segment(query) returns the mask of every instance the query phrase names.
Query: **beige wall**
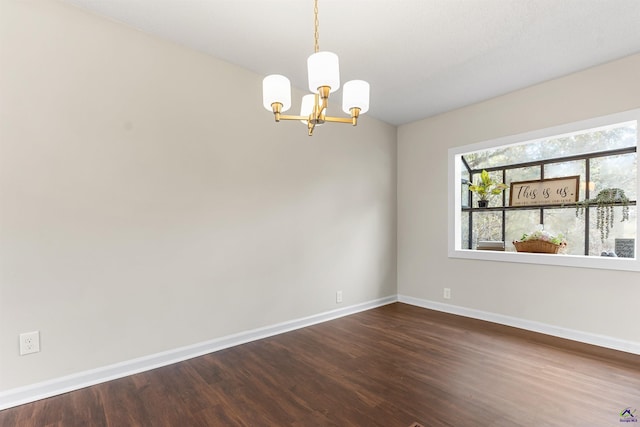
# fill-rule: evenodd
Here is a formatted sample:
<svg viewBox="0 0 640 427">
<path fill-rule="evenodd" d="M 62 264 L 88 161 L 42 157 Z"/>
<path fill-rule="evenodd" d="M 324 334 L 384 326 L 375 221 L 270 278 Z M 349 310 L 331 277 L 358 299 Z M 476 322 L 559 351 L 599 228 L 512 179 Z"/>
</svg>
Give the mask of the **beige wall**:
<svg viewBox="0 0 640 427">
<path fill-rule="evenodd" d="M 293 121 L 276 124 L 261 104 L 261 76 L 54 1 L 0 0 L 1 55 L 0 100 L 0 391 L 260 327 L 336 309 L 335 291 L 344 291 L 344 307 L 396 294 L 396 128 L 364 116 L 356 128 L 346 125 L 323 125 L 311 139 L 302 124 Z M 18 357 L 18 333 L 40 330 L 42 352 Z"/>
<path fill-rule="evenodd" d="M 364 116 L 357 128 L 327 124 L 308 139 L 301 123 L 275 123 L 261 105 L 261 76 L 53 1 L 0 0 L 0 391 L 338 308 L 334 291 L 343 289 L 346 306 L 396 294 L 442 303 L 442 286 L 451 287 L 456 305 L 640 343 L 636 319 L 640 273 L 478 261 L 447 258 L 447 152 L 448 148 L 640 107 L 640 55 L 634 56 L 399 128 L 396 160 L 396 128 Z M 41 330 L 42 352 L 18 357 L 18 333 Z M 398 247 L 396 251 L 396 166 L 398 170 Z"/>
<path fill-rule="evenodd" d="M 640 107 L 640 54 L 499 97 L 488 101 L 400 127 L 398 133 L 398 286 L 399 294 L 434 302 L 447 303 L 466 308 L 543 323 L 557 327 L 639 343 L 638 303 L 640 299 L 640 273 L 447 258 L 447 152 L 449 148 L 628 110 Z M 444 301 L 442 297 L 444 286 L 451 288 L 453 299 Z"/>
</svg>

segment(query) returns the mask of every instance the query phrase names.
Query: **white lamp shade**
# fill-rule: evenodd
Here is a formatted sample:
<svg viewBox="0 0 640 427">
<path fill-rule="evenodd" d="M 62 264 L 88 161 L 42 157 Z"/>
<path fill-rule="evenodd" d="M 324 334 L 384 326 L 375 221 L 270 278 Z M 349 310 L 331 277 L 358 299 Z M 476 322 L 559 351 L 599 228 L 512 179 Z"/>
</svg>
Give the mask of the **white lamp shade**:
<svg viewBox="0 0 640 427">
<path fill-rule="evenodd" d="M 311 94 L 310 94 L 303 96 L 301 104 L 300 116 L 308 117 L 312 112 L 314 106 L 315 100 L 315 95 Z M 301 120 L 302 123 L 306 125 L 309 122 L 306 120 Z"/>
<path fill-rule="evenodd" d="M 348 114 L 350 114 L 350 110 L 355 107 L 360 108 L 360 114 L 363 114 L 367 112 L 369 108 L 370 86 L 368 82 L 361 80 L 352 80 L 344 84 L 343 93 L 343 111 Z"/>
<path fill-rule="evenodd" d="M 309 88 L 312 93 L 318 93 L 318 88 L 322 86 L 330 86 L 330 93 L 334 92 L 339 89 L 340 85 L 339 66 L 338 56 L 331 52 L 318 52 L 309 56 L 307 61 L 308 65 L 308 74 Z"/>
<path fill-rule="evenodd" d="M 281 75 L 269 75 L 263 79 L 263 105 L 268 111 L 272 111 L 272 104 L 277 102 L 282 104 L 282 112 L 287 111 L 291 106 L 291 88 L 289 79 Z"/>
</svg>

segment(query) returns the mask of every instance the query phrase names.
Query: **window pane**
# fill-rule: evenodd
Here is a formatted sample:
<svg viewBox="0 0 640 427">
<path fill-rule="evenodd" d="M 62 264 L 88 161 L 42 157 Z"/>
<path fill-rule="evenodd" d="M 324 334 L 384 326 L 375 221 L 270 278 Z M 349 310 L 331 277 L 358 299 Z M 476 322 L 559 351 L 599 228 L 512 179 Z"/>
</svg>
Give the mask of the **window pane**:
<svg viewBox="0 0 640 427">
<path fill-rule="evenodd" d="M 562 253 L 573 255 L 584 255 L 585 249 L 585 222 L 584 218 L 576 217 L 576 209 L 545 209 L 544 214 L 544 229 L 554 235 L 562 234 L 567 241 L 567 245 Z"/>
<path fill-rule="evenodd" d="M 593 191 L 591 191 L 590 198 L 594 198 L 601 190 L 608 188 L 618 188 L 622 189 L 630 200 L 636 200 L 636 189 L 637 185 L 636 181 L 637 155 L 634 153 L 615 156 L 596 158 L 591 160 L 591 180 L 593 183 Z"/>
<path fill-rule="evenodd" d="M 512 165 L 534 161 L 543 160 L 615 149 L 636 146 L 637 138 L 636 122 L 632 121 L 573 133 L 534 140 L 521 144 L 499 147 L 479 152 L 468 153 L 463 156 L 472 169 L 478 169 Z"/>
<path fill-rule="evenodd" d="M 545 174 L 544 173 L 545 179 L 558 178 L 577 175 L 580 176 L 580 184 L 578 200 L 584 200 L 585 196 L 586 160 L 580 160 L 578 161 L 574 161 L 548 164 L 544 166 Z"/>
<path fill-rule="evenodd" d="M 589 237 L 589 255 L 594 256 L 598 256 L 605 252 L 615 252 L 615 239 L 636 239 L 637 210 L 637 206 L 629 206 L 629 219 L 622 222 L 622 206 L 617 206 L 613 208 L 613 226 L 609 230 L 609 235 L 603 239 L 601 232 L 597 227 L 597 207 L 590 207 L 590 216 L 589 220 L 590 224 Z"/>
<path fill-rule="evenodd" d="M 473 241 L 474 249 L 477 245 L 478 240 L 497 241 L 502 241 L 502 212 L 488 211 L 483 212 L 477 212 L 473 214 Z"/>
<path fill-rule="evenodd" d="M 469 187 L 470 179 L 470 175 L 465 169 L 461 174 L 461 186 L 462 184 L 461 193 L 461 205 L 463 208 L 470 207 Z"/>
<path fill-rule="evenodd" d="M 529 181 L 536 180 L 540 179 L 541 170 L 541 166 L 536 166 L 532 167 L 528 167 L 511 169 L 506 170 L 506 182 L 509 187 L 505 192 L 507 201 L 511 200 L 510 199 L 510 184 L 513 182 Z"/>
<path fill-rule="evenodd" d="M 469 220 L 470 212 L 461 212 L 461 249 L 471 249 L 469 245 Z"/>
<path fill-rule="evenodd" d="M 536 230 L 540 222 L 540 215 L 539 210 L 518 210 L 506 212 L 506 227 L 505 231 L 506 239 L 505 246 L 507 251 L 515 251 L 515 248 L 512 242 L 516 240 L 520 240 L 523 234 L 530 234 L 531 232 Z"/>
</svg>

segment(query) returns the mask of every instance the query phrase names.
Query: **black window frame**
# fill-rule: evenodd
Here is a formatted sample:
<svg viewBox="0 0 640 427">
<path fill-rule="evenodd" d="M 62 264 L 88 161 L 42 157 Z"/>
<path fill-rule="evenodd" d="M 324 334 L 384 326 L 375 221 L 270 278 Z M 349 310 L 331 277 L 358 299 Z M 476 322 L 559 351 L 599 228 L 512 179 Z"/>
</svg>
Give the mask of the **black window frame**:
<svg viewBox="0 0 640 427">
<path fill-rule="evenodd" d="M 611 157 L 632 153 L 637 155 L 637 146 L 624 148 L 548 159 L 502 166 L 471 169 L 467 161 L 461 155 L 461 162 L 466 172 L 470 177 L 470 182 L 475 182 L 475 178 L 484 170 L 488 172 L 502 172 L 502 182 L 506 182 L 506 175 L 508 170 L 533 167 L 540 167 L 539 179 L 544 179 L 545 166 L 564 162 L 585 161 L 585 182 L 591 182 L 591 160 L 596 158 Z M 506 237 L 506 212 L 514 210 L 539 210 L 540 224 L 544 225 L 544 209 L 577 209 L 575 204 L 560 205 L 556 204 L 529 206 L 507 206 L 505 191 L 501 195 L 502 206 L 479 208 L 471 206 L 462 207 L 462 212 L 469 212 L 468 219 L 469 234 L 466 249 L 473 249 L 473 219 L 474 213 L 492 211 L 502 212 L 502 242 Z M 589 257 L 589 237 L 590 209 L 585 209 L 583 218 L 585 223 L 584 232 L 584 255 Z M 585 185 L 585 199 L 590 199 L 589 187 Z M 467 189 L 469 202 L 473 200 L 471 191 Z M 628 206 L 636 206 L 636 200 L 630 200 Z M 462 182 L 462 186 L 468 186 L 468 182 Z"/>
</svg>

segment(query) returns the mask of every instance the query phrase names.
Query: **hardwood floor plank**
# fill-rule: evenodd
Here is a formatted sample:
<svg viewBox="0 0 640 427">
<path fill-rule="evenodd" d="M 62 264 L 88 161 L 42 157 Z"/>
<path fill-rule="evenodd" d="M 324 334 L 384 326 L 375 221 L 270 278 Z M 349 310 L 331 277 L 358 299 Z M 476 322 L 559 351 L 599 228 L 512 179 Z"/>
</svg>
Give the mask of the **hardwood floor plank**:
<svg viewBox="0 0 640 427">
<path fill-rule="evenodd" d="M 620 425 L 620 411 L 627 407 L 640 408 L 640 356 L 596 347 L 499 325 L 397 303 L 217 352 L 176 364 L 101 384 L 0 412 L 0 426 L 105 426 L 393 426 L 406 427 L 417 422 L 425 427 L 444 426 L 595 426 Z"/>
</svg>

